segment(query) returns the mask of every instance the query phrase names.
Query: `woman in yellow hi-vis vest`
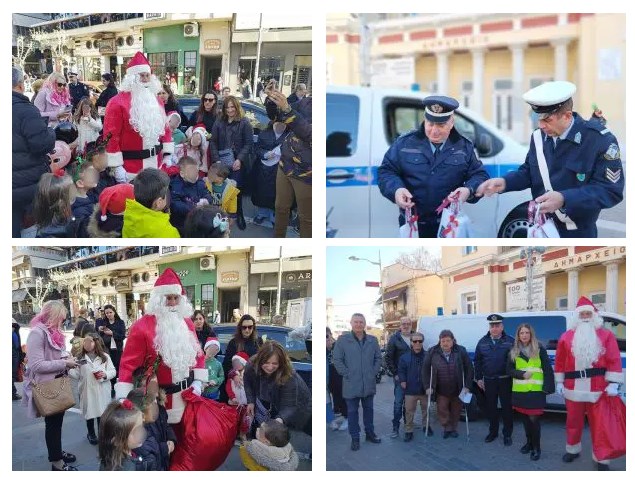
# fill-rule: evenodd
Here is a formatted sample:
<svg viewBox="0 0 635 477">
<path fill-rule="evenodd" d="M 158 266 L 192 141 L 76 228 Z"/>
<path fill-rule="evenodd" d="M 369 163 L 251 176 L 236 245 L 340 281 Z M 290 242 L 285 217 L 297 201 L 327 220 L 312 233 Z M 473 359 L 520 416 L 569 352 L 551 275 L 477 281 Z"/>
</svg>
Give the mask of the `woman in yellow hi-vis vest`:
<svg viewBox="0 0 635 477">
<path fill-rule="evenodd" d="M 555 392 L 554 373 L 545 348 L 537 341 L 534 330 L 529 324 L 523 323 L 517 328 L 514 346 L 510 349 L 507 371 L 513 380 L 512 389 L 512 407 L 522 415 L 527 442 L 520 450 L 521 453 L 526 454 L 530 453 L 530 458 L 535 461 L 539 459 L 541 454 L 540 443 L 540 417 L 544 412 L 546 401 L 546 395 Z"/>
</svg>

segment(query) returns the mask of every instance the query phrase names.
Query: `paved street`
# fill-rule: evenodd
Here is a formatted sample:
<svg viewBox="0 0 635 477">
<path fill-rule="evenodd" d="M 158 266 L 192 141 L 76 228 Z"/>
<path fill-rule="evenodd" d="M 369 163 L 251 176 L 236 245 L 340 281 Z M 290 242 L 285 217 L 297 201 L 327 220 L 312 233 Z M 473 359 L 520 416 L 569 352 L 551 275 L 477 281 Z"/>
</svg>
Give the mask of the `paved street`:
<svg viewBox="0 0 635 477">
<path fill-rule="evenodd" d="M 435 434 L 431 437 L 425 438 L 422 431 L 420 413 L 415 416 L 415 423 L 420 425 L 415 430 L 414 440 L 408 443 L 403 442 L 403 422 L 399 439 L 390 439 L 392 427 L 393 387 L 390 378 L 384 376 L 375 399 L 375 432 L 383 439 L 380 445 L 364 442 L 363 425 L 360 451 L 354 452 L 350 451 L 350 437 L 348 432 L 327 430 L 327 470 L 406 470 L 410 471 L 421 470 L 427 471 L 440 470 L 462 471 L 509 470 L 551 470 L 583 471 L 596 470 L 591 457 L 589 431 L 585 430 L 582 442 L 583 449 L 580 458 L 569 464 L 565 464 L 561 460 L 565 445 L 565 414 L 548 413 L 542 419 L 542 456 L 538 462 L 530 461 L 529 456 L 521 455 L 518 449 L 526 442 L 521 421 L 515 420 L 512 447 L 503 447 L 502 436 L 496 441 L 487 445 L 483 441 L 488 431 L 488 424 L 484 419 L 469 423 L 470 439 L 466 441 L 466 428 L 464 418 L 458 429 L 459 438 L 442 440 L 442 432 L 433 411 L 430 422 Z M 611 464 L 611 470 L 625 470 L 626 460 L 624 456 Z"/>
<path fill-rule="evenodd" d="M 273 226 L 270 222 L 266 221 L 261 225 L 257 225 L 253 223 L 253 218 L 256 214 L 256 210 L 251 201 L 251 197 L 245 197 L 243 203 L 245 220 L 247 224 L 246 230 L 240 230 L 236 225 L 232 226 L 231 233 L 231 238 L 269 238 L 273 237 Z M 286 238 L 295 238 L 299 237 L 298 233 L 288 226 Z"/>
</svg>

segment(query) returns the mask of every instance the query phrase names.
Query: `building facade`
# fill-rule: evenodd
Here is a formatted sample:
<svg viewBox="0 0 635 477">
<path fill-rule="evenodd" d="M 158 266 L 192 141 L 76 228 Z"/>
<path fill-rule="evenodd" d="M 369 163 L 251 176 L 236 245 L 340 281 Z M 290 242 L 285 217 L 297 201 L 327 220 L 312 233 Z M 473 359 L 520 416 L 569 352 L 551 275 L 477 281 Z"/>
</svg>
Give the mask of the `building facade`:
<svg viewBox="0 0 635 477">
<path fill-rule="evenodd" d="M 580 295 L 587 295 L 599 309 L 625 315 L 626 301 L 626 247 L 620 246 L 556 246 L 547 248 L 535 261 L 533 267 L 532 310 L 568 310 L 574 308 Z M 439 274 L 443 277 L 444 314 L 487 313 L 527 309 L 527 260 L 521 257 L 522 247 L 442 247 L 442 269 Z"/>
<path fill-rule="evenodd" d="M 453 96 L 463 105 L 479 113 L 520 142 L 527 142 L 530 132 L 537 126 L 537 119 L 522 100 L 522 94 L 529 89 L 549 80 L 569 80 L 577 85 L 573 108 L 587 118 L 591 113 L 591 105 L 596 103 L 610 119 L 611 129 L 620 140 L 625 139 L 625 54 L 626 14 L 593 14 L 573 13 L 549 14 L 455 13 L 449 14 L 382 15 L 344 14 L 330 16 L 327 20 L 327 84 L 371 84 L 373 67 L 389 65 L 387 61 L 398 58 L 408 60 L 410 65 L 405 68 L 401 62 L 401 77 L 410 78 L 409 83 L 422 91 Z"/>
</svg>

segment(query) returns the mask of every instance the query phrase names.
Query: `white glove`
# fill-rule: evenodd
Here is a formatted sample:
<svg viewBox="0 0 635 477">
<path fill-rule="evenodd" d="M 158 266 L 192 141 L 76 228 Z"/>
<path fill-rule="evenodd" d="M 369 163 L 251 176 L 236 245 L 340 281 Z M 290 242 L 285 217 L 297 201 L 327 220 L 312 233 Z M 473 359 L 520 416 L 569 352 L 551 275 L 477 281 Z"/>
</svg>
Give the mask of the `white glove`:
<svg viewBox="0 0 635 477">
<path fill-rule="evenodd" d="M 565 394 L 564 393 L 564 387 L 563 383 L 557 383 L 556 386 L 556 392 L 561 395 Z"/>
<path fill-rule="evenodd" d="M 200 381 L 196 380 L 195 379 L 192 383 L 191 388 L 194 394 L 195 394 L 200 397 L 202 388 L 202 384 Z"/>
<path fill-rule="evenodd" d="M 605 390 L 608 396 L 617 396 L 618 394 L 618 390 L 619 386 L 618 383 L 609 383 Z"/>
<path fill-rule="evenodd" d="M 122 165 L 113 168 L 114 170 L 114 177 L 117 183 L 127 183 L 128 181 L 126 171 Z"/>
</svg>

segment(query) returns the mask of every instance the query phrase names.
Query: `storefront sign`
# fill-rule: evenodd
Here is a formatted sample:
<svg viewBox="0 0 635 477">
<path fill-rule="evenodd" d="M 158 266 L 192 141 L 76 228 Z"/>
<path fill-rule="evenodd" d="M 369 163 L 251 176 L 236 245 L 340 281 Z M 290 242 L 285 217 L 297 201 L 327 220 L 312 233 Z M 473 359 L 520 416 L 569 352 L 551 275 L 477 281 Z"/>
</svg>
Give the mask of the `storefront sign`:
<svg viewBox="0 0 635 477">
<path fill-rule="evenodd" d="M 115 290 L 119 292 L 122 291 L 126 291 L 131 289 L 132 287 L 131 280 L 131 276 L 126 276 L 122 277 L 116 277 L 114 280 L 114 284 Z"/>
<path fill-rule="evenodd" d="M 158 20 L 165 19 L 166 17 L 166 13 L 144 13 L 144 20 L 148 21 L 153 20 Z"/>
<path fill-rule="evenodd" d="M 116 38 L 110 38 L 108 39 L 104 39 L 100 40 L 99 45 L 99 53 L 107 55 L 114 55 L 116 52 Z"/>
<path fill-rule="evenodd" d="M 221 40 L 219 39 L 209 39 L 204 41 L 204 50 L 213 50 L 211 51 L 220 50 L 221 48 Z"/>
<path fill-rule="evenodd" d="M 517 311 L 528 310 L 527 282 L 523 281 L 521 282 L 516 282 L 506 285 L 506 311 Z M 533 306 L 533 311 L 545 311 L 545 277 L 541 276 L 533 280 L 532 298 Z"/>
<path fill-rule="evenodd" d="M 615 260 L 624 258 L 626 254 L 626 247 L 607 247 L 581 253 L 568 257 L 562 258 L 547 262 L 543 262 L 542 266 L 545 271 L 560 270 L 595 263 L 605 262 L 611 260 Z"/>
<path fill-rule="evenodd" d="M 162 246 L 160 247 L 159 248 L 159 256 L 169 255 L 174 254 L 180 253 L 182 247 L 178 246 Z"/>
<path fill-rule="evenodd" d="M 229 271 L 231 272 L 225 272 L 221 273 L 221 282 L 224 283 L 235 283 L 239 281 L 240 277 L 240 276 L 239 272 L 233 271 Z"/>
<path fill-rule="evenodd" d="M 301 271 L 299 272 L 285 272 L 284 275 L 285 283 L 307 282 L 311 282 L 311 271 Z"/>
</svg>

